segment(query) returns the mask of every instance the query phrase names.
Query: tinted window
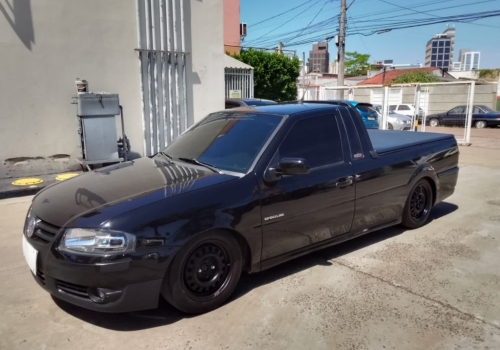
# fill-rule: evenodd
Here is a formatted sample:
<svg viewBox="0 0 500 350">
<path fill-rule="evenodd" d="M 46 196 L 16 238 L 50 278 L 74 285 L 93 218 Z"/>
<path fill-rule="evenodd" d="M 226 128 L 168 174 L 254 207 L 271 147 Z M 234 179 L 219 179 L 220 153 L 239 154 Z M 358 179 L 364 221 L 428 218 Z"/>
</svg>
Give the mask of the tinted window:
<svg viewBox="0 0 500 350">
<path fill-rule="evenodd" d="M 367 113 L 371 112 L 369 107 L 364 105 L 357 105 L 356 107 L 359 111 Z"/>
<path fill-rule="evenodd" d="M 475 106 L 474 105 L 473 112 L 475 114 L 483 113 L 481 109 L 479 107 Z"/>
<path fill-rule="evenodd" d="M 363 151 L 360 140 L 358 132 L 354 122 L 349 112 L 344 108 L 340 108 L 339 110 L 342 116 L 342 120 L 344 121 L 349 142 L 351 155 L 351 159 L 359 159 L 363 158 Z"/>
<path fill-rule="evenodd" d="M 437 53 L 438 48 L 437 50 L 437 48 L 433 48 L 432 51 L 433 54 Z"/>
<path fill-rule="evenodd" d="M 446 48 L 445 49 L 445 53 L 450 53 L 450 48 L 448 47 Z"/>
<path fill-rule="evenodd" d="M 438 45 L 438 44 L 435 40 L 432 44 L 432 47 L 437 47 Z"/>
<path fill-rule="evenodd" d="M 445 44 L 448 48 L 451 44 L 451 42 L 450 41 L 446 41 Z"/>
<path fill-rule="evenodd" d="M 273 115 L 219 112 L 210 115 L 177 139 L 165 149 L 165 152 L 174 158 L 194 158 L 224 170 L 246 173 L 250 168 L 253 162 L 264 145 L 281 121 L 282 117 L 277 115 Z"/>
<path fill-rule="evenodd" d="M 443 53 L 444 51 L 444 49 L 443 48 L 439 48 L 438 53 Z"/>
<path fill-rule="evenodd" d="M 436 60 L 437 59 L 437 55 L 432 55 L 431 58 L 432 60 Z"/>
<path fill-rule="evenodd" d="M 390 104 L 389 109 L 392 110 L 396 109 L 397 105 L 391 105 Z"/>
<path fill-rule="evenodd" d="M 286 157 L 304 158 L 312 168 L 339 162 L 343 160 L 342 145 L 337 121 L 334 115 L 326 115 L 328 116 L 313 117 L 299 121 L 293 126 L 280 147 L 279 153 L 281 158 Z"/>
<path fill-rule="evenodd" d="M 498 113 L 498 111 L 496 111 L 488 107 L 481 105 L 482 106 L 478 106 L 482 111 L 484 113 Z"/>
<path fill-rule="evenodd" d="M 444 47 L 445 44 L 444 43 L 446 42 L 442 41 L 439 41 L 439 47 Z"/>
<path fill-rule="evenodd" d="M 225 104 L 225 108 L 228 109 L 239 107 L 240 105 L 234 102 L 226 102 Z"/>
<path fill-rule="evenodd" d="M 405 105 L 400 105 L 399 108 L 399 110 L 410 110 L 409 106 Z"/>
<path fill-rule="evenodd" d="M 459 106 L 454 108 L 449 111 L 449 114 L 461 114 L 465 113 L 465 106 Z"/>
</svg>

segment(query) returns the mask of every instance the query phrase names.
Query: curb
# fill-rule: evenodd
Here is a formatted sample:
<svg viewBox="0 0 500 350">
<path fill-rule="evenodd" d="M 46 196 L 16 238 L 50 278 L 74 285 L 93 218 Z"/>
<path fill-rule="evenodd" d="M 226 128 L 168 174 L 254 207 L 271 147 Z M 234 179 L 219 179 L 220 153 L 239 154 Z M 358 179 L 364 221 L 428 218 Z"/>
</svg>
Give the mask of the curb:
<svg viewBox="0 0 500 350">
<path fill-rule="evenodd" d="M 15 198 L 17 197 L 28 196 L 37 194 L 40 191 L 46 187 L 44 186 L 45 187 L 30 188 L 26 188 L 20 189 L 1 192 L 0 193 L 0 200 L 3 199 Z"/>
</svg>

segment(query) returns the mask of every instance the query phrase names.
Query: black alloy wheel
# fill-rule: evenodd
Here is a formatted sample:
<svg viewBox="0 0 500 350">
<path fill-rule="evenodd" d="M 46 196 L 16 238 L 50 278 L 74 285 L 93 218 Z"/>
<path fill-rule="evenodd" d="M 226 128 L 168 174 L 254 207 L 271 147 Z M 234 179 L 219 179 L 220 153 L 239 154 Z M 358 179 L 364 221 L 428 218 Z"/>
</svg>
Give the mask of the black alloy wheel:
<svg viewBox="0 0 500 350">
<path fill-rule="evenodd" d="M 192 297 L 200 300 L 210 300 L 214 294 L 227 285 L 229 273 L 231 268 L 231 263 L 229 255 L 222 246 L 212 243 L 203 243 L 194 250 L 189 256 L 183 269 L 183 281 L 187 290 L 189 291 Z"/>
<path fill-rule="evenodd" d="M 232 294 L 239 280 L 243 266 L 243 259 L 242 250 L 236 238 L 230 233 L 222 231 L 213 231 L 200 234 L 186 243 L 176 254 L 168 268 L 163 281 L 161 293 L 172 306 L 184 312 L 194 314 L 211 311 L 222 305 Z"/>
<path fill-rule="evenodd" d="M 433 204 L 433 191 L 429 180 L 425 179 L 421 179 L 412 188 L 407 199 L 402 218 L 402 225 L 407 228 L 414 229 L 425 225 L 430 215 Z"/>
</svg>

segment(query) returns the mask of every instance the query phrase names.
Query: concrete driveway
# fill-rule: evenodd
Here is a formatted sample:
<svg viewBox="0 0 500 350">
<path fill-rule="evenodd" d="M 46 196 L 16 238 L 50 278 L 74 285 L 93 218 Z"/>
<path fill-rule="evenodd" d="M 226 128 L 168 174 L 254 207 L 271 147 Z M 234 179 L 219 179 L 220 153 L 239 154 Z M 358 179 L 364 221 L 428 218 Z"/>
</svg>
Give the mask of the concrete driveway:
<svg viewBox="0 0 500 350">
<path fill-rule="evenodd" d="M 286 349 L 500 349 L 500 148 L 469 147 L 461 149 L 461 174 L 456 194 L 433 211 L 431 223 L 419 230 L 405 231 L 398 227 L 381 231 L 298 259 L 260 274 L 244 276 L 235 295 L 229 303 L 214 312 L 194 317 L 187 317 L 164 303 L 156 310 L 118 315 L 100 314 L 80 309 L 53 299 L 36 284 L 25 264 L 21 249 L 21 228 L 31 198 L 8 199 L 0 202 L 0 349 Z"/>
</svg>

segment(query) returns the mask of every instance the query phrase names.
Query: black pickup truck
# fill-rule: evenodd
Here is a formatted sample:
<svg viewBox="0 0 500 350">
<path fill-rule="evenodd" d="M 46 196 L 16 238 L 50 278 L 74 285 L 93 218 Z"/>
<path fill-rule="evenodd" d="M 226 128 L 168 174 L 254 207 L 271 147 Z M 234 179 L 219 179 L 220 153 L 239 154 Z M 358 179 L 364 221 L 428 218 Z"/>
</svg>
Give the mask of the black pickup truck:
<svg viewBox="0 0 500 350">
<path fill-rule="evenodd" d="M 258 272 L 304 254 L 400 223 L 411 230 L 425 224 L 433 206 L 453 194 L 457 180 L 459 151 L 454 136 L 432 133 L 367 130 L 357 112 L 349 105 L 318 103 L 292 103 L 280 105 L 232 109 L 211 114 L 188 130 L 164 150 L 155 155 L 96 170 L 47 188 L 35 197 L 26 219 L 23 237 L 23 252 L 34 277 L 40 286 L 56 297 L 85 308 L 105 312 L 119 312 L 155 308 L 162 296 L 175 307 L 189 313 L 205 312 L 221 306 L 233 292 L 243 272 Z"/>
</svg>

